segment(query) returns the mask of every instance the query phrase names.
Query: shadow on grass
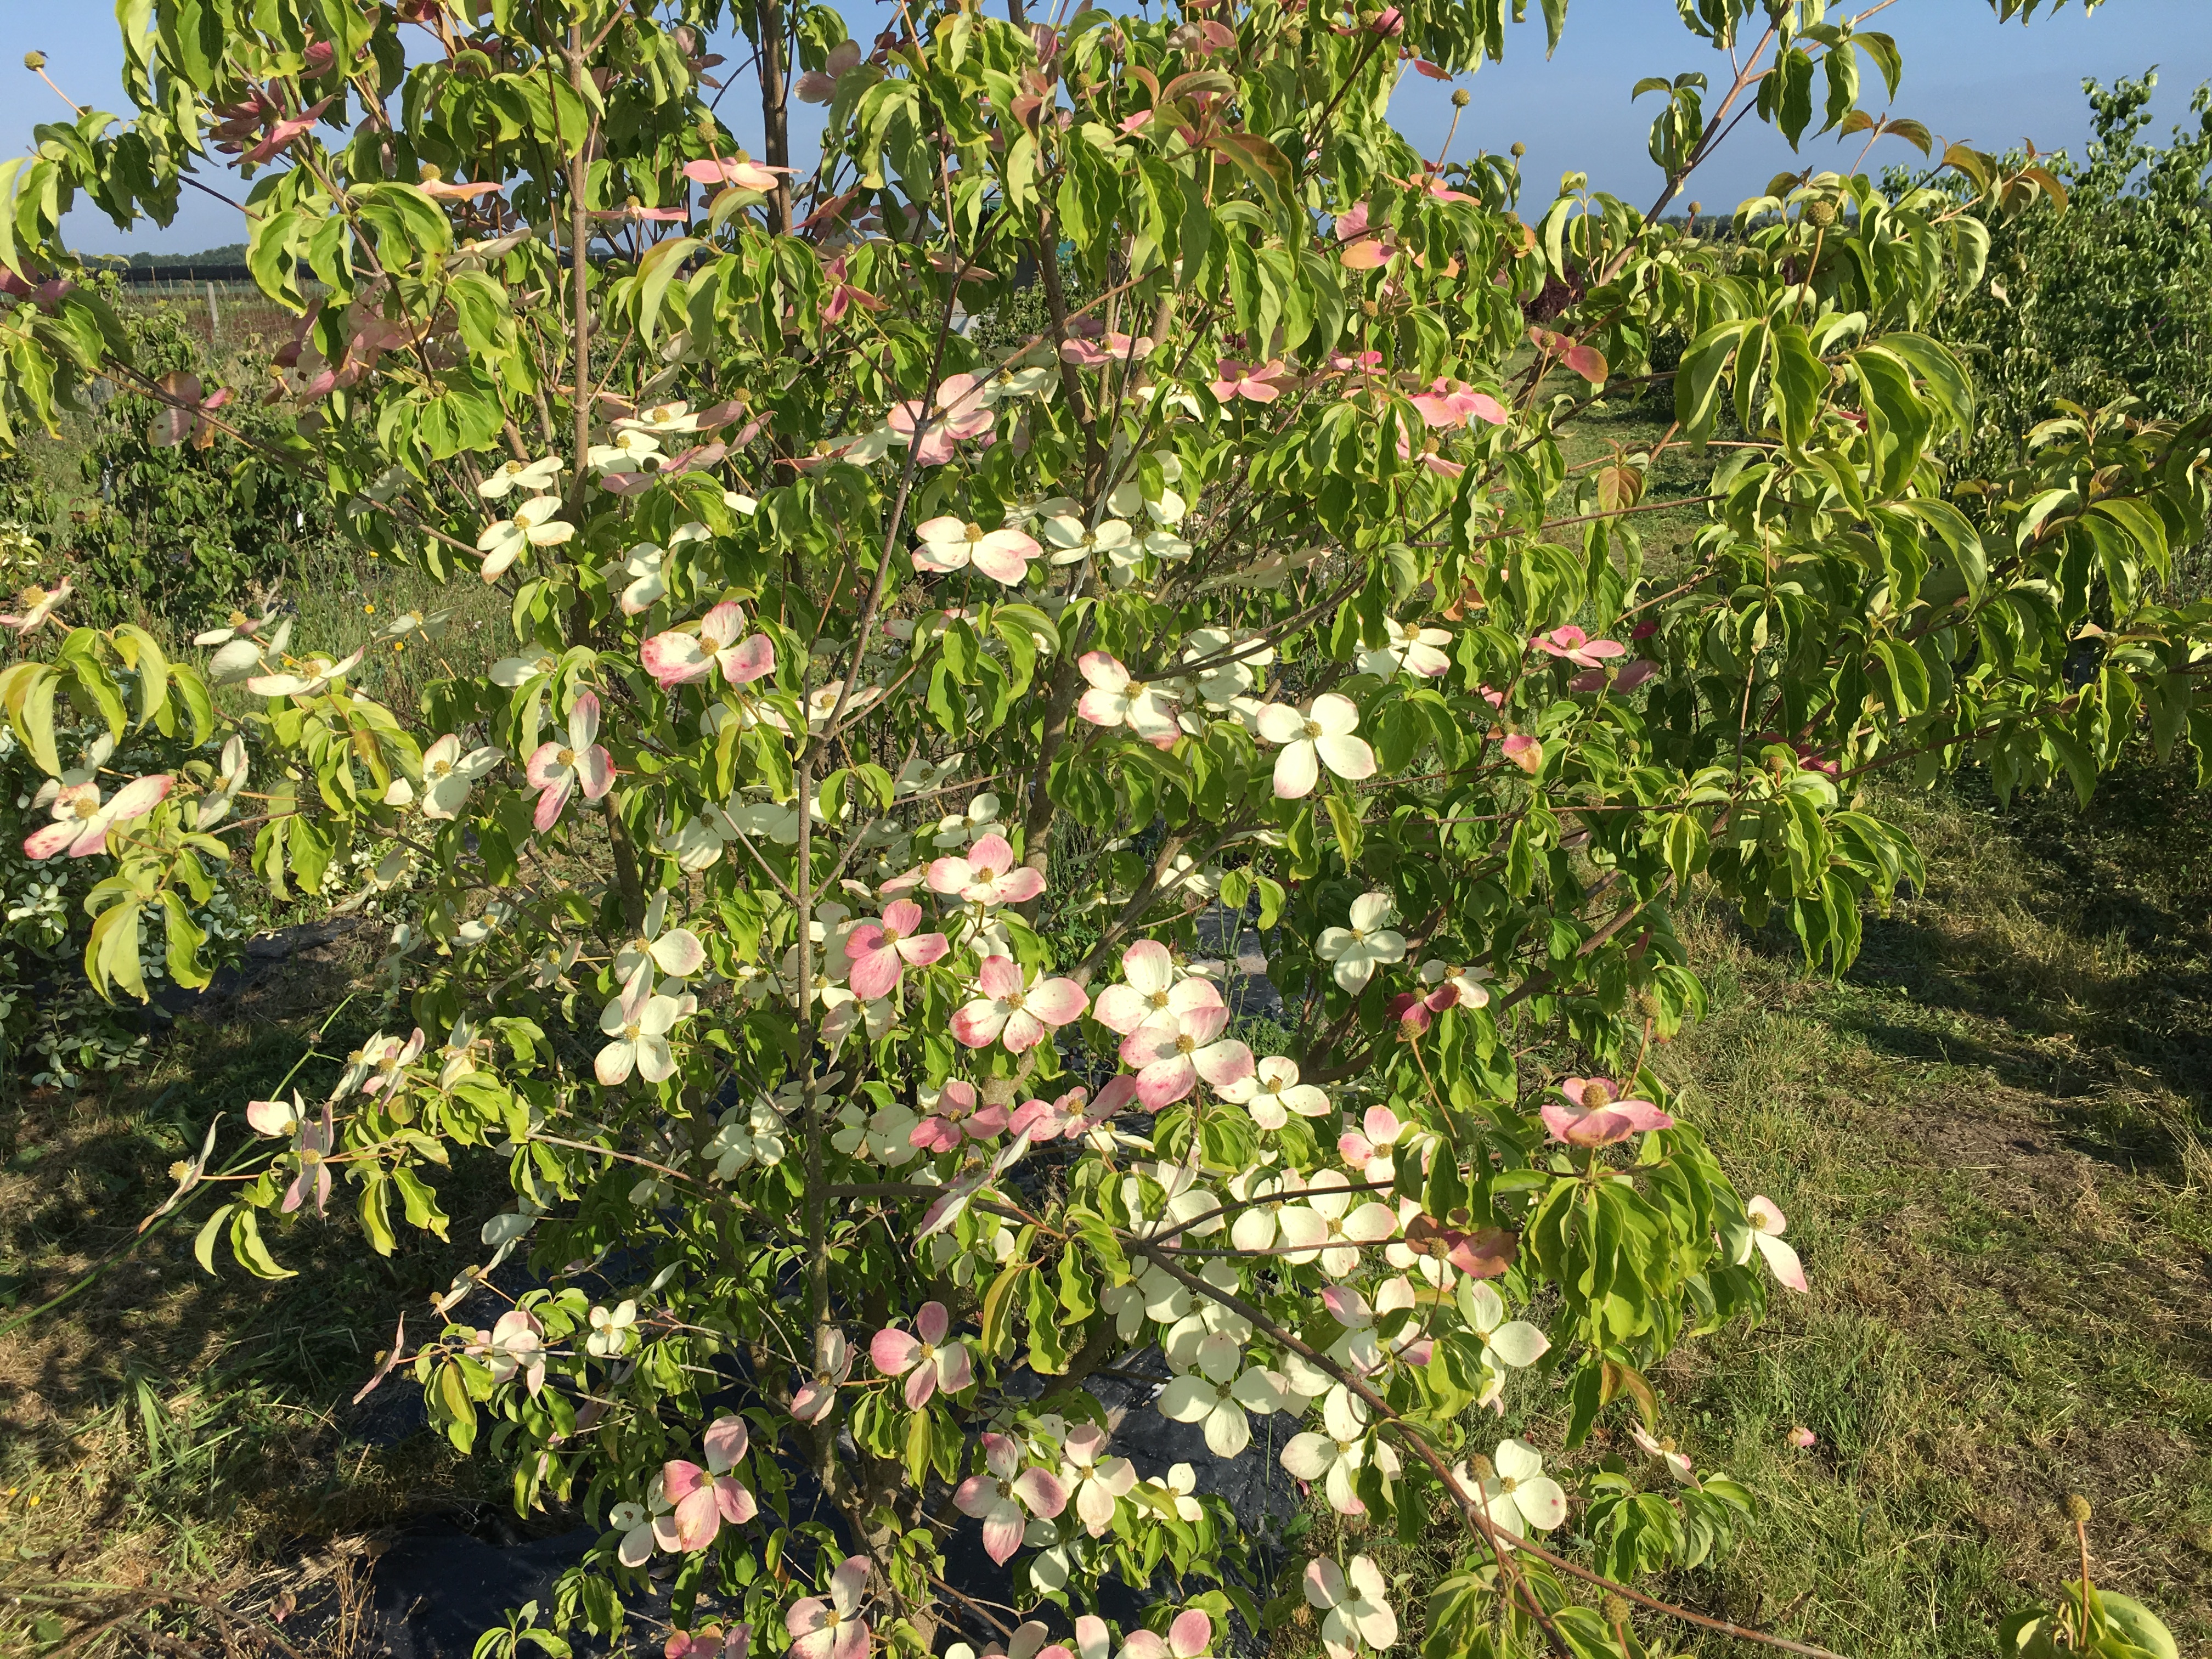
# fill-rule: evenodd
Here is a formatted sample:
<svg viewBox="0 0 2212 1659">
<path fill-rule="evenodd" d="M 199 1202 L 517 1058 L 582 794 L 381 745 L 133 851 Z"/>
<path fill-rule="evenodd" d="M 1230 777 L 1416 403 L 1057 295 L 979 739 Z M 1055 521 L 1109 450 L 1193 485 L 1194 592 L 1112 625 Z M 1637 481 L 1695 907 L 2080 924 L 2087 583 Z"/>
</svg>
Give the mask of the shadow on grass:
<svg viewBox="0 0 2212 1659">
<path fill-rule="evenodd" d="M 1942 796 L 1886 802 L 1914 831 L 1929 863 L 1929 890 L 1900 902 L 1888 918 L 1868 917 L 1863 956 L 1822 1004 L 1823 1018 L 1897 1060 L 1980 1073 L 1999 1085 L 2066 1103 L 2067 1133 L 2081 1152 L 2124 1166 L 2182 1170 L 2201 1150 L 2197 1140 L 2212 1102 L 2212 799 L 2195 792 L 2188 767 L 2144 763 L 2122 769 L 2081 812 L 2069 793 L 1996 804 L 1978 774 L 1964 776 Z M 1744 944 L 1778 969 L 1799 955 L 1796 940 L 1780 926 L 1753 933 L 1736 927 Z"/>
<path fill-rule="evenodd" d="M 2069 797 L 1996 805 L 1970 778 L 1947 792 L 1881 803 L 1912 830 L 1927 856 L 1930 888 L 1868 927 L 1865 956 L 1839 982 L 1808 971 L 1786 932 L 1750 933 L 1713 907 L 1686 918 L 1686 934 L 1714 993 L 1711 1016 L 1666 1052 L 1662 1064 L 1737 1182 L 1780 1204 L 1812 1275 L 1812 1295 L 1781 1298 L 1765 1325 L 1680 1349 L 1665 1367 L 1668 1395 L 1702 1468 L 1728 1469 L 1759 1494 L 1762 1524 L 1742 1548 L 1675 1585 L 1687 1601 L 1866 1658 L 1986 1654 L 1998 1620 L 2072 1571 L 2067 1493 L 2089 1497 L 2100 1581 L 2156 1605 L 2190 1651 L 2212 1634 L 2212 1163 L 2200 1134 L 2212 1066 L 2212 803 L 2186 794 L 2180 772 L 2145 764 L 2124 772 L 2085 815 Z M 1808 1452 L 1787 1439 L 1801 1425 L 1818 1437 Z"/>
<path fill-rule="evenodd" d="M 59 1577 L 137 1583 L 146 1571 L 225 1573 L 285 1546 L 380 1525 L 473 1496 L 476 1476 L 427 1436 L 382 1450 L 359 1442 L 347 1403 L 390 1341 L 397 1313 L 449 1281 L 503 1183 L 493 1160 L 457 1167 L 441 1191 L 456 1243 L 403 1230 L 391 1258 L 368 1249 L 341 1178 L 327 1213 L 264 1221 L 270 1253 L 297 1276 L 269 1284 L 248 1276 L 219 1243 L 212 1275 L 194 1262 L 193 1237 L 227 1194 L 210 1182 L 141 1241 L 137 1226 L 172 1190 L 171 1164 L 195 1152 L 218 1113 L 218 1169 L 249 1141 L 243 1105 L 267 1095 L 310 1049 L 295 1081 L 309 1099 L 328 1091 L 346 1054 L 370 1032 L 375 1008 L 357 1000 L 324 1025 L 344 985 L 334 964 L 301 964 L 264 995 L 179 1019 L 151 1066 L 74 1097 L 49 1090 L 0 1114 L 0 1249 L 15 1318 L 98 1275 L 0 1343 L 0 1481 L 11 1493 L 0 1512 L 0 1544 Z"/>
</svg>

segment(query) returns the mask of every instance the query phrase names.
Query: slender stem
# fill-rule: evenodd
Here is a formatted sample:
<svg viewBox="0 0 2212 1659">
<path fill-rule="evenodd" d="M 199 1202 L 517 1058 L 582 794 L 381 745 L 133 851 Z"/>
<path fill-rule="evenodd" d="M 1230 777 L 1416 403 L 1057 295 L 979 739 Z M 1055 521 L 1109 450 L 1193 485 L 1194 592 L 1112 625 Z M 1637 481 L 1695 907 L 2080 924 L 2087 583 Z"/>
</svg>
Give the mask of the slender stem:
<svg viewBox="0 0 2212 1659">
<path fill-rule="evenodd" d="M 588 262 L 589 214 L 586 199 L 590 133 L 568 161 L 569 235 L 572 267 L 572 331 L 574 356 L 573 465 L 570 498 L 571 507 L 580 505 L 586 485 L 591 406 L 589 363 Z M 570 88 L 584 108 L 591 107 L 583 88 L 586 79 L 580 20 L 571 23 L 567 58 Z"/>
<path fill-rule="evenodd" d="M 782 168 L 789 165 L 788 99 L 783 52 L 784 14 L 780 0 L 762 0 L 759 9 L 758 73 L 767 165 Z M 792 222 L 792 193 L 789 178 L 779 173 L 768 204 L 770 229 L 776 235 L 790 234 Z"/>
</svg>

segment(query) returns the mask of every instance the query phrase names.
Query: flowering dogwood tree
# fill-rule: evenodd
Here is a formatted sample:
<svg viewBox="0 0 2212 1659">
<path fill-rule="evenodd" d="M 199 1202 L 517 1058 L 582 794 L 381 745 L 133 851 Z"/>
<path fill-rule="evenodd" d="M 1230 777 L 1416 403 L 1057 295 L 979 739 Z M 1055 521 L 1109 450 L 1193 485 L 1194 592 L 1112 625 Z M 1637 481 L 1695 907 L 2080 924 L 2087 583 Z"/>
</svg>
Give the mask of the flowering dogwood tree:
<svg viewBox="0 0 2212 1659">
<path fill-rule="evenodd" d="M 1417 1624 L 1431 1653 L 1636 1652 L 1637 1577 L 1695 1562 L 1750 1518 L 1743 1490 L 1683 1462 L 1583 1476 L 1561 1457 L 1596 1431 L 1669 1445 L 1650 1371 L 1674 1346 L 1808 1285 L 1778 1207 L 1735 1187 L 1651 1058 L 1702 1003 L 1670 914 L 1698 883 L 1839 968 L 1918 860 L 1863 790 L 1978 762 L 2006 789 L 2093 781 L 2136 736 L 2212 755 L 2205 618 L 2162 598 L 2172 550 L 2204 532 L 2204 434 L 2083 410 L 2037 430 L 2007 477 L 1959 479 L 1945 460 L 1976 420 L 1969 377 L 1924 319 L 1979 276 L 1983 229 L 1951 194 L 1881 197 L 1860 176 L 1785 176 L 1710 241 L 1582 185 L 1530 199 L 1508 157 L 1424 155 L 1388 121 L 1401 75 L 1451 80 L 1504 52 L 1504 0 L 1359 9 L 1188 0 L 1170 16 L 933 5 L 859 40 L 829 7 L 693 0 L 161 0 L 122 9 L 134 120 L 86 111 L 0 168 L 5 431 L 51 420 L 105 376 L 167 404 L 166 435 L 229 432 L 223 398 L 149 380 L 61 243 L 58 215 L 81 195 L 125 227 L 234 169 L 258 282 L 301 317 L 259 396 L 298 412 L 278 462 L 319 478 L 363 548 L 510 599 L 514 651 L 399 718 L 353 686 L 362 656 L 437 619 L 400 617 L 338 658 L 295 655 L 283 623 L 234 618 L 187 662 L 138 629 L 64 631 L 65 594 L 27 599 L 1 689 L 13 727 L 57 781 L 31 855 L 103 859 L 88 973 L 135 994 L 141 932 L 159 917 L 179 980 L 200 973 L 186 899 L 234 860 L 284 895 L 359 846 L 420 902 L 391 948 L 411 1012 L 358 1053 L 327 1101 L 252 1102 L 184 1172 L 176 1201 L 213 1189 L 198 1253 L 282 1275 L 283 1213 L 349 1203 L 373 1246 L 448 1224 L 435 1186 L 453 1159 L 497 1158 L 514 1186 L 476 1269 L 398 1331 L 372 1384 L 409 1365 L 453 1443 L 508 1465 L 519 1507 L 573 1502 L 606 1529 L 553 1611 L 605 1633 L 655 1556 L 673 1558 L 677 1652 L 925 1653 L 996 1618 L 944 1583 L 949 1534 L 972 1522 L 1015 1585 L 1009 1654 L 1200 1657 L 1229 1628 L 1317 1614 L 1331 1656 L 1387 1649 Z M 1283 1464 L 1358 1532 L 1464 1520 L 1467 1557 L 1417 1614 L 1365 1553 L 1294 1560 L 1265 1583 L 1190 1469 L 1140 1480 L 1091 1383 L 1156 1347 L 1160 1410 L 1233 1456 L 1279 1416 Z M 1700 0 L 1680 15 L 1741 68 L 1728 88 L 1656 79 L 1664 207 L 1733 119 L 1926 139 L 1857 112 L 1863 70 L 1896 84 L 1894 43 L 1813 1 Z M 173 775 L 61 778 L 57 709 L 207 745 Z M 1565 439 L 1609 389 L 1671 380 L 1676 421 L 1653 447 L 1571 465 Z M 1690 544 L 1648 568 L 1638 529 L 1654 463 L 1680 447 L 1717 459 Z M 742 33 L 765 138 L 756 158 L 718 115 L 713 30 Z M 519 1251 L 534 1284 L 485 1330 L 443 1316 Z M 2017 208 L 2052 182 L 1954 149 L 1974 190 Z M 1550 1431 L 1518 1418 L 1510 1371 L 1547 1378 L 1565 1409 Z M 792 154 L 791 99 L 823 110 L 819 160 Z M 1108 1579 L 1151 1606 L 1118 1632 L 1098 1615 Z M 1264 1029 L 1238 1016 L 1260 970 L 1284 1000 Z"/>
</svg>

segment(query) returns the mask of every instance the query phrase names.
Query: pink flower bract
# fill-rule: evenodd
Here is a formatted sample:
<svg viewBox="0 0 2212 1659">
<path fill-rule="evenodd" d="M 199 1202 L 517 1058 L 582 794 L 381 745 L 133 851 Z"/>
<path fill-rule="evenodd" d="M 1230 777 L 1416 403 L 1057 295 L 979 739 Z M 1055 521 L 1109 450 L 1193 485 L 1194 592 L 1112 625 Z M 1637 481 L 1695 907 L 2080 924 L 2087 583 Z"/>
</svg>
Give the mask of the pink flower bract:
<svg viewBox="0 0 2212 1659">
<path fill-rule="evenodd" d="M 904 1376 L 903 1396 L 909 1408 L 920 1409 L 940 1389 L 953 1394 L 966 1389 L 973 1380 L 972 1361 L 963 1341 L 947 1340 L 950 1316 L 942 1304 L 932 1301 L 917 1310 L 913 1334 L 890 1328 L 878 1331 L 870 1342 L 871 1363 L 885 1376 Z"/>
<path fill-rule="evenodd" d="M 986 1431 L 981 1437 L 986 1461 L 986 1472 L 968 1477 L 955 1491 L 953 1502 L 963 1513 L 981 1519 L 985 1549 L 995 1564 L 1003 1565 L 1018 1549 L 1026 1525 L 1026 1513 L 1049 1520 L 1059 1516 L 1068 1500 L 1066 1487 L 1056 1474 L 1041 1467 L 1022 1468 L 1019 1443 L 1011 1437 Z"/>
<path fill-rule="evenodd" d="M 953 1036 L 966 1047 L 979 1048 L 1000 1042 L 1011 1053 L 1021 1053 L 1042 1042 L 1048 1029 L 1067 1024 L 1080 1016 L 1089 1004 L 1085 993 L 1072 979 L 1040 979 L 1024 987 L 1022 971 L 1011 957 L 994 956 L 985 958 L 979 971 L 979 996 L 956 1012 L 951 1022 Z"/>
<path fill-rule="evenodd" d="M 855 995 L 869 1002 L 889 994 L 900 982 L 905 965 L 926 966 L 942 958 L 951 948 L 946 936 L 940 933 L 918 933 L 923 916 L 919 904 L 903 899 L 884 907 L 880 922 L 867 922 L 854 927 L 844 945 L 851 966 L 848 982 Z"/>
<path fill-rule="evenodd" d="M 1575 1146 L 1591 1148 L 1615 1144 L 1638 1132 L 1674 1127 L 1674 1120 L 1650 1101 L 1621 1098 L 1618 1086 L 1607 1079 L 1569 1077 L 1558 1085 L 1568 1103 L 1547 1103 L 1540 1111 L 1552 1138 Z"/>
</svg>

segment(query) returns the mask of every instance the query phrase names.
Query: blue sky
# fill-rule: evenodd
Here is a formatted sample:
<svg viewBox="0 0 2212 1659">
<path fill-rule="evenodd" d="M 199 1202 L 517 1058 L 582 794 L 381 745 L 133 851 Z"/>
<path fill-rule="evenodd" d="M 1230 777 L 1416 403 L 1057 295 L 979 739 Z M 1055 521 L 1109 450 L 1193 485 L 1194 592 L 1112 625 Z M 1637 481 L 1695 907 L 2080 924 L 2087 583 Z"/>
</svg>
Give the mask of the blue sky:
<svg viewBox="0 0 2212 1659">
<path fill-rule="evenodd" d="M 2158 133 L 2186 116 L 2190 90 L 2212 76 L 2212 11 L 2206 0 L 2112 0 L 2086 19 L 2075 5 L 2028 26 L 1998 26 L 1986 0 L 1898 0 L 1873 24 L 1897 37 L 1906 66 L 1894 112 L 1915 117 L 1941 136 L 1997 149 L 2028 138 L 2043 149 L 2079 146 L 2087 132 L 2087 106 L 2078 88 L 2085 75 L 2108 82 L 2159 64 Z M 1682 29 L 1672 0 L 1572 0 L 1559 52 L 1546 62 L 1540 22 L 1512 30 L 1506 62 L 1462 80 L 1474 97 L 1453 153 L 1527 143 L 1527 192 L 1540 206 L 1567 168 L 1586 169 L 1595 185 L 1648 205 L 1660 181 L 1644 149 L 1656 97 L 1632 108 L 1627 92 L 1640 76 L 1702 70 L 1717 84 L 1730 78 L 1727 59 Z M 10 44 L 46 52 L 52 76 L 76 100 L 120 111 L 119 54 L 112 9 L 97 0 L 0 0 Z M 1800 158 L 1765 127 L 1746 121 L 1686 192 L 1713 211 L 1757 192 L 1774 173 L 1802 166 L 1846 166 L 1864 141 L 1807 140 Z M 236 213 L 189 190 L 175 222 L 119 232 L 103 216 L 80 206 L 69 225 L 83 252 L 189 252 L 242 239 Z M 22 76 L 0 125 L 0 154 L 28 148 L 33 124 L 62 117 L 61 102 L 30 74 L 7 63 L 0 73 Z M 1449 118 L 1449 88 L 1410 76 L 1395 106 L 1402 127 L 1432 151 Z M 1917 153 L 1893 139 L 1879 145 L 1868 165 L 1917 159 Z M 872 32 L 876 4 L 861 3 L 854 33 Z M 1867 70 L 1865 105 L 1880 93 L 1880 79 Z M 740 104 L 745 89 L 733 86 L 725 110 Z"/>
</svg>

